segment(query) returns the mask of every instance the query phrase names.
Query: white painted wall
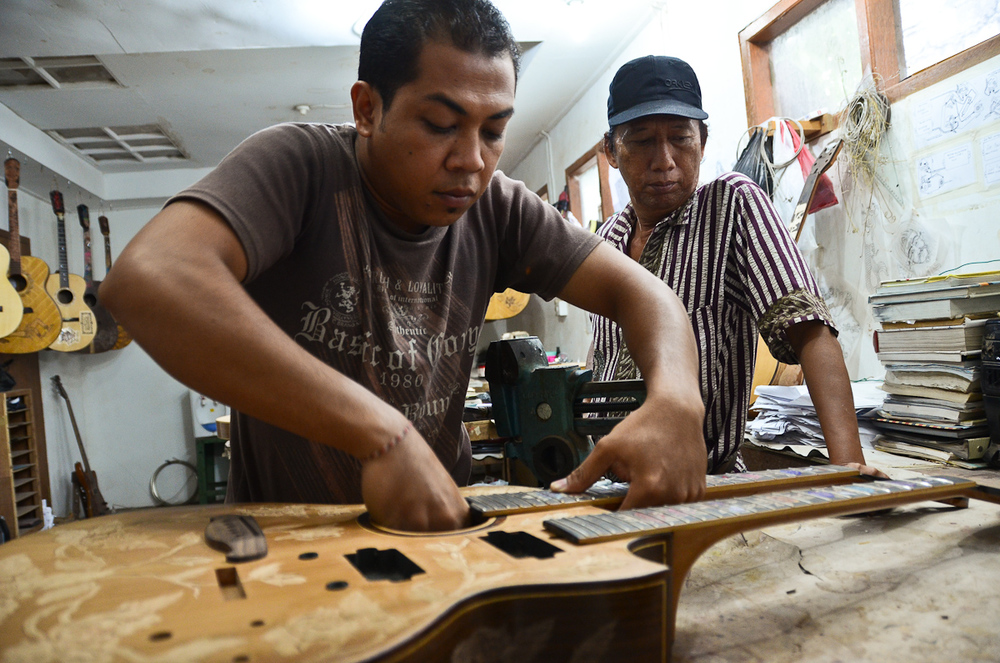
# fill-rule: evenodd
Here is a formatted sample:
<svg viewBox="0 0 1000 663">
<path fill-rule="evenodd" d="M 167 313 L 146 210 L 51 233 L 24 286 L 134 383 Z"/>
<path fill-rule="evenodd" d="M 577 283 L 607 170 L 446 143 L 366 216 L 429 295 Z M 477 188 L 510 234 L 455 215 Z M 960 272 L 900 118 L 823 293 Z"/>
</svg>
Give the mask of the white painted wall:
<svg viewBox="0 0 1000 663">
<path fill-rule="evenodd" d="M 703 106 L 709 114 L 709 137 L 701 172 L 703 182 L 731 169 L 736 160 L 736 147 L 747 126 L 738 33 L 773 4 L 773 0 L 717 0 L 713 5 L 710 19 L 706 15 L 704 6 L 697 3 L 671 3 L 657 14 L 651 23 L 639 29 L 633 39 L 562 118 L 554 118 L 553 126 L 547 132 L 551 138 L 552 171 L 557 181 L 550 181 L 549 146 L 543 136 L 525 159 L 510 170 L 508 175 L 525 182 L 529 189 L 537 190 L 548 183 L 548 191 L 561 191 L 565 183 L 564 170 L 600 140 L 607 129 L 607 100 L 610 83 L 619 67 L 634 58 L 650 54 L 676 56 L 691 64 L 699 78 L 703 96 Z M 557 340 L 567 356 L 585 358 L 592 338 L 587 313 L 570 306 L 570 312 L 559 330 L 566 332 Z M 505 323 L 510 326 L 515 320 L 532 333 L 534 329 L 549 330 L 541 320 L 516 318 Z M 554 346 L 546 343 L 546 349 L 555 350 Z"/>
</svg>

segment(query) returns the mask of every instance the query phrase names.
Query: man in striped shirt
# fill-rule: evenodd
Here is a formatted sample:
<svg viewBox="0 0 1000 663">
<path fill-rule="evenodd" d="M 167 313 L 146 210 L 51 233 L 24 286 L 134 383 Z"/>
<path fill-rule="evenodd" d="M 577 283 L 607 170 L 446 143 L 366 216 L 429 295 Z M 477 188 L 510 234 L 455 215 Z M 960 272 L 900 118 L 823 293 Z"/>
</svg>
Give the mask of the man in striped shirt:
<svg viewBox="0 0 1000 663">
<path fill-rule="evenodd" d="M 778 361 L 801 365 L 826 438 L 831 462 L 858 467 L 868 474 L 882 474 L 865 465 L 847 371 L 831 315 L 804 260 L 766 194 L 746 176 L 731 172 L 698 188 L 699 174 L 707 133 L 699 83 L 689 64 L 675 58 L 648 55 L 623 65 L 611 84 L 608 106 L 610 130 L 605 136 L 604 148 L 611 166 L 618 168 L 629 190 L 631 202 L 598 230 L 605 240 L 637 261 L 671 287 L 686 305 L 699 347 L 701 389 L 706 410 L 703 432 L 707 447 L 707 470 L 716 473 L 745 469 L 739 451 L 744 432 L 759 332 Z M 598 316 L 595 320 L 593 359 L 596 380 L 616 380 L 640 377 L 616 323 Z"/>
</svg>

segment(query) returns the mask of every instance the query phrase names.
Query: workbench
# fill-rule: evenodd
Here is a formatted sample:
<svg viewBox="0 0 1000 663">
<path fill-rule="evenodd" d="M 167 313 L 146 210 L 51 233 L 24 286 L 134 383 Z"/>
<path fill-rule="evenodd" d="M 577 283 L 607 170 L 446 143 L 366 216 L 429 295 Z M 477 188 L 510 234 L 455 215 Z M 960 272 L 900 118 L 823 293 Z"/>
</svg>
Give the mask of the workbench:
<svg viewBox="0 0 1000 663">
<path fill-rule="evenodd" d="M 925 502 L 876 515 L 822 518 L 745 533 L 718 543 L 701 556 L 688 577 L 679 602 L 673 656 L 675 662 L 757 661 L 771 663 L 793 662 L 874 661 L 889 663 L 1000 661 L 1000 506 L 973 499 L 965 510 Z M 966 471 L 865 449 L 867 461 L 897 480 L 922 474 L 965 477 L 981 484 L 1000 488 L 1000 471 Z"/>
</svg>

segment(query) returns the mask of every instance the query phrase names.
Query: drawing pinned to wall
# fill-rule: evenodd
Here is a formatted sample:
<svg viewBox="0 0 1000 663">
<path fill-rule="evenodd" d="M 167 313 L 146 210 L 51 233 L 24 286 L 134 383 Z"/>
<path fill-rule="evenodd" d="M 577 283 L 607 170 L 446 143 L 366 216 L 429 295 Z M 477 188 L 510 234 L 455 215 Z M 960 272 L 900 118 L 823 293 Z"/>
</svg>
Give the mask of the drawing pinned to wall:
<svg viewBox="0 0 1000 663">
<path fill-rule="evenodd" d="M 919 159 L 917 169 L 919 195 L 923 198 L 938 195 L 977 182 L 977 177 L 973 157 L 972 143 L 965 143 L 950 149 L 933 153 Z"/>
<path fill-rule="evenodd" d="M 845 288 L 839 287 L 830 287 L 820 284 L 821 293 L 829 309 L 834 322 L 838 331 L 838 339 L 844 353 L 845 361 L 850 365 L 856 366 L 858 362 L 857 358 L 852 356 L 861 343 L 862 328 L 852 310 L 855 302 L 855 298 L 852 292 Z"/>
<path fill-rule="evenodd" d="M 913 122 L 915 142 L 918 148 L 927 146 L 969 130 L 975 129 L 986 123 L 1000 119 L 1000 70 L 995 70 L 989 73 L 958 84 L 950 90 L 916 105 L 913 112 Z"/>
<path fill-rule="evenodd" d="M 921 277 L 937 274 L 942 268 L 951 252 L 950 234 L 941 231 L 949 227 L 945 219 L 932 219 L 925 223 L 915 214 L 900 226 L 899 231 L 892 235 L 891 253 L 900 269 L 902 278 Z"/>
<path fill-rule="evenodd" d="M 868 240 L 862 244 L 862 255 L 865 279 L 865 287 L 868 292 L 873 292 L 883 280 L 888 279 L 888 264 L 882 243 L 874 240 L 875 232 L 868 232 Z M 884 237 L 883 232 L 878 234 Z"/>
<path fill-rule="evenodd" d="M 991 186 L 1000 181 L 1000 133 L 995 133 L 982 138 L 980 146 L 983 162 L 983 167 L 984 181 L 987 186 Z"/>
</svg>

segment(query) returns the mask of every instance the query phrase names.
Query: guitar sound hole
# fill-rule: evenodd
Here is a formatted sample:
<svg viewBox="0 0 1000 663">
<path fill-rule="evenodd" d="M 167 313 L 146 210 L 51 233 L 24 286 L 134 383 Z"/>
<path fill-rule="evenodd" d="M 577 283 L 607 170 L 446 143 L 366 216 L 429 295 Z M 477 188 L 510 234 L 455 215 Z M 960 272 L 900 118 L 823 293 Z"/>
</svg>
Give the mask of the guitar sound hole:
<svg viewBox="0 0 1000 663">
<path fill-rule="evenodd" d="M 366 548 L 345 556 L 352 565 L 370 581 L 389 580 L 393 582 L 408 581 L 414 575 L 425 573 L 422 569 L 402 553 L 396 549 L 378 550 L 374 548 Z"/>
<path fill-rule="evenodd" d="M 72 302 L 74 298 L 73 292 L 63 289 L 58 291 L 57 298 L 61 304 L 68 304 Z"/>
<path fill-rule="evenodd" d="M 27 288 L 27 281 L 23 275 L 17 274 L 19 275 L 11 275 L 8 280 L 9 280 L 10 284 L 14 287 L 16 291 L 21 292 Z"/>
<path fill-rule="evenodd" d="M 153 642 L 157 642 L 167 640 L 172 637 L 172 633 L 168 631 L 164 631 L 160 632 L 154 633 L 149 636 L 149 640 Z"/>
<path fill-rule="evenodd" d="M 92 294 L 88 293 L 84 295 L 84 301 L 87 305 L 92 307 L 96 305 L 98 299 Z"/>
</svg>

